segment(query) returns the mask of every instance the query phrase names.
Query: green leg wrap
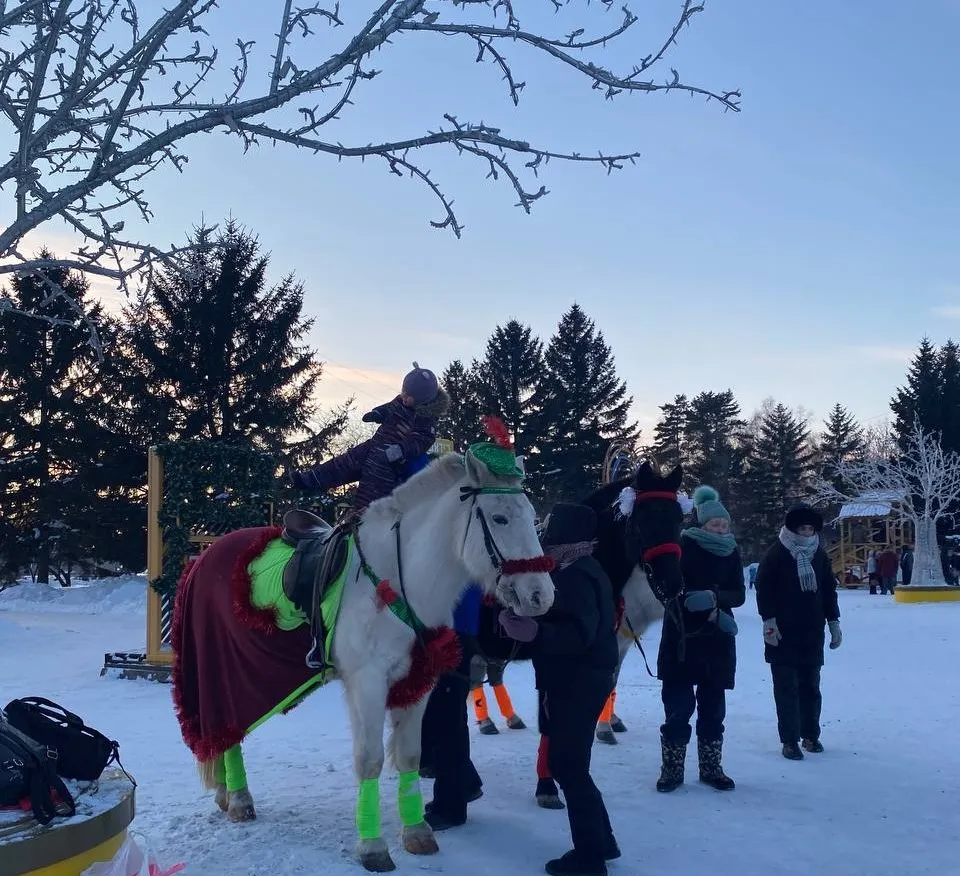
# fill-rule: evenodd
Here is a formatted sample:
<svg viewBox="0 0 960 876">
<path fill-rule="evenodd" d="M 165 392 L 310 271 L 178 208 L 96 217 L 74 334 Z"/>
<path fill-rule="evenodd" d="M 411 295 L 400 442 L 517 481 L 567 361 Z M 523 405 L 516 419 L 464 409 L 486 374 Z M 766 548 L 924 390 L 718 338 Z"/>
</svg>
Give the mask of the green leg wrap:
<svg viewBox="0 0 960 876">
<path fill-rule="evenodd" d="M 214 780 L 217 785 L 226 785 L 226 773 L 224 761 L 224 757 L 221 755 L 216 758 L 214 764 Z"/>
<path fill-rule="evenodd" d="M 360 840 L 371 840 L 379 838 L 381 834 L 380 813 L 380 791 L 378 778 L 361 780 L 359 789 L 356 813 L 356 824 Z"/>
<path fill-rule="evenodd" d="M 225 772 L 225 784 L 229 792 L 236 792 L 247 788 L 247 781 L 241 747 L 238 743 L 226 751 L 223 757 Z"/>
<path fill-rule="evenodd" d="M 398 777 L 398 809 L 402 823 L 406 828 L 424 823 L 424 805 L 418 771 L 401 772 Z"/>
</svg>

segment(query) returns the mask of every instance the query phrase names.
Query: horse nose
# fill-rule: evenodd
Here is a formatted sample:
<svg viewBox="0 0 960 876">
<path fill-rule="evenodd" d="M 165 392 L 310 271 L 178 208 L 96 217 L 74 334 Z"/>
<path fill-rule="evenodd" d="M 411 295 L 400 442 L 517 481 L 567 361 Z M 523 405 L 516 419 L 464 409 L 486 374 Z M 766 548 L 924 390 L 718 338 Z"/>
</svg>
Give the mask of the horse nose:
<svg viewBox="0 0 960 876">
<path fill-rule="evenodd" d="M 531 597 L 531 603 L 534 608 L 538 608 L 541 607 L 541 595 L 539 591 L 535 591 Z"/>
</svg>

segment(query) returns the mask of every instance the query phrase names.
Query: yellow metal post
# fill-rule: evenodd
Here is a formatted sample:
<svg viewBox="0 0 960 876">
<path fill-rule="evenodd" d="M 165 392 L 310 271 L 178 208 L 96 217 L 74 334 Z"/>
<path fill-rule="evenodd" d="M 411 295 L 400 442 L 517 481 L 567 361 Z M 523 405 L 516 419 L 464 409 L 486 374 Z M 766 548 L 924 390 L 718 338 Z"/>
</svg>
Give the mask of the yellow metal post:
<svg viewBox="0 0 960 876">
<path fill-rule="evenodd" d="M 150 448 L 148 454 L 147 578 L 150 582 L 162 575 L 163 563 L 163 535 L 159 520 L 163 491 L 163 462 L 155 448 Z M 169 655 L 161 652 L 162 599 L 153 588 L 149 586 L 148 595 L 147 632 L 147 661 L 152 662 L 169 662 Z"/>
</svg>

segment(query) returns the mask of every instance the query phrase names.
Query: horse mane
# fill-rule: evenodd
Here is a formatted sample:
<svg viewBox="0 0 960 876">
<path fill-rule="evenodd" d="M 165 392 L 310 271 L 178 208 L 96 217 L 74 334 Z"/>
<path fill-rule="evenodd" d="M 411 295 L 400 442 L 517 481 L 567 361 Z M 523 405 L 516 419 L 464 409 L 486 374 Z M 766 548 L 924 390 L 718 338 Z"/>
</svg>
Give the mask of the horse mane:
<svg viewBox="0 0 960 876">
<path fill-rule="evenodd" d="M 612 482 L 598 489 L 582 500 L 582 504 L 590 507 L 599 514 L 612 508 L 624 487 L 629 486 L 633 480 L 632 475 Z"/>
<path fill-rule="evenodd" d="M 375 518 L 388 521 L 431 499 L 437 499 L 441 495 L 457 486 L 464 479 L 465 467 L 462 455 L 454 453 L 449 453 L 433 461 L 423 469 L 395 488 L 392 493 L 370 504 L 363 519 Z"/>
</svg>

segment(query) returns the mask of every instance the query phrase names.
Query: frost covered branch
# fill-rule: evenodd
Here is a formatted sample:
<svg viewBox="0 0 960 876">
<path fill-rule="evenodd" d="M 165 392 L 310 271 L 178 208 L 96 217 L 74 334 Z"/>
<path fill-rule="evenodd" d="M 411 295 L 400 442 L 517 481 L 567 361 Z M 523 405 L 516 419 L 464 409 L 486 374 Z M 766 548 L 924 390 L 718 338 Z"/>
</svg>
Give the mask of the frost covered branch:
<svg viewBox="0 0 960 876">
<path fill-rule="evenodd" d="M 241 139 L 246 149 L 263 141 L 288 144 L 342 159 L 378 158 L 394 174 L 408 175 L 425 185 L 440 204 L 441 216 L 431 224 L 460 236 L 463 230 L 450 198 L 418 158 L 431 147 L 451 147 L 460 155 L 479 160 L 488 177 L 508 183 L 525 212 L 548 191 L 542 184 L 528 184 L 551 159 L 595 163 L 610 172 L 637 158 L 639 153 L 566 152 L 503 133 L 501 126 L 459 120 L 455 111 L 446 113 L 438 129 L 366 144 L 348 144 L 325 134 L 354 103 L 363 83 L 379 75 L 368 63 L 377 50 L 398 50 L 420 36 L 465 41 L 478 62 L 489 61 L 505 82 L 510 99 L 517 105 L 525 83 L 516 75 L 510 55 L 523 51 L 548 57 L 609 99 L 631 92 L 685 92 L 739 111 L 740 93 L 685 84 L 676 69 L 659 78 L 653 74 L 682 30 L 704 7 L 685 0 L 670 34 L 627 71 L 616 72 L 590 59 L 590 53 L 631 35 L 638 18 L 625 5 L 616 25 L 590 36 L 582 27 L 559 37 L 523 27 L 515 0 L 372 0 L 365 10 L 332 2 L 300 6 L 292 0 L 275 0 L 278 25 L 268 71 L 256 74 L 256 40 L 237 38 L 228 61 L 208 30 L 218 9 L 237 16 L 246 5 L 234 0 L 178 0 L 162 13 L 134 0 L 0 0 L 0 119 L 11 132 L 2 136 L 15 147 L 0 167 L 0 188 L 12 199 L 8 222 L 0 231 L 0 273 L 40 271 L 47 264 L 22 252 L 23 237 L 54 218 L 63 221 L 86 242 L 61 264 L 115 280 L 124 292 L 132 275 L 149 279 L 158 264 L 177 265 L 178 250 L 147 245 L 124 233 L 125 215 L 147 222 L 153 218 L 144 179 L 161 167 L 183 171 L 188 140 L 216 130 Z M 556 11 L 589 4 L 589 0 L 548 0 Z M 614 0 L 599 0 L 609 10 Z"/>
</svg>

